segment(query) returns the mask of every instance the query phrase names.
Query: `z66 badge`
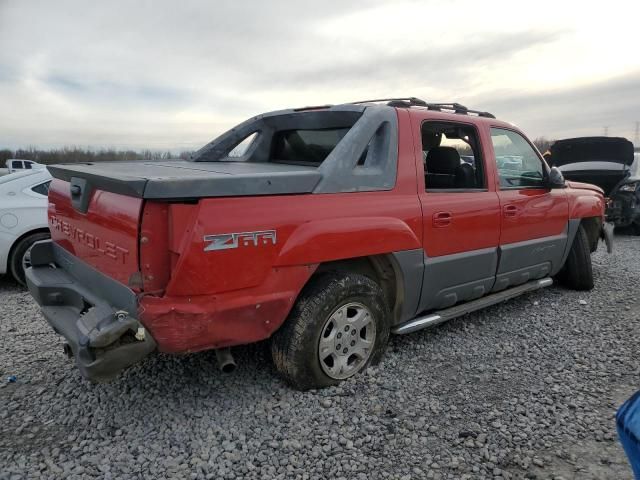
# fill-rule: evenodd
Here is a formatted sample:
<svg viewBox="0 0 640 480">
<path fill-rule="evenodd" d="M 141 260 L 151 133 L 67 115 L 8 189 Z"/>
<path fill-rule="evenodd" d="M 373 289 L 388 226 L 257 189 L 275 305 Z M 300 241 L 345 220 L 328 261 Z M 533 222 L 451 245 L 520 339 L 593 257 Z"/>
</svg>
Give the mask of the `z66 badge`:
<svg viewBox="0 0 640 480">
<path fill-rule="evenodd" d="M 204 240 L 205 244 L 204 251 L 211 251 L 229 249 L 235 249 L 241 247 L 257 247 L 263 245 L 276 244 L 276 230 L 264 230 L 266 231 L 244 232 L 223 234 L 211 235 L 205 235 Z"/>
</svg>

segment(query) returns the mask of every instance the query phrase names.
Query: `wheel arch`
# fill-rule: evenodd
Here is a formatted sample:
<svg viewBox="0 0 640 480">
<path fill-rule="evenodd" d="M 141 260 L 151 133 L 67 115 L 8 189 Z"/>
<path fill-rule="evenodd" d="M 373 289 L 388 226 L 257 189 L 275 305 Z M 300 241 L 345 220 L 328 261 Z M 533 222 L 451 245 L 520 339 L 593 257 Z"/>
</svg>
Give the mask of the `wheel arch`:
<svg viewBox="0 0 640 480">
<path fill-rule="evenodd" d="M 390 324 L 394 325 L 413 317 L 417 308 L 422 281 L 423 256 L 421 251 L 411 250 L 401 252 L 358 257 L 320 263 L 308 282 L 312 281 L 316 276 L 329 271 L 338 271 L 362 274 L 377 282 L 382 289 L 392 314 Z"/>
<path fill-rule="evenodd" d="M 589 240 L 590 252 L 592 253 L 596 251 L 598 245 L 598 241 L 600 237 L 600 233 L 602 228 L 602 221 L 600 217 L 587 217 L 581 219 L 580 224 L 584 229 L 586 233 Z"/>
</svg>

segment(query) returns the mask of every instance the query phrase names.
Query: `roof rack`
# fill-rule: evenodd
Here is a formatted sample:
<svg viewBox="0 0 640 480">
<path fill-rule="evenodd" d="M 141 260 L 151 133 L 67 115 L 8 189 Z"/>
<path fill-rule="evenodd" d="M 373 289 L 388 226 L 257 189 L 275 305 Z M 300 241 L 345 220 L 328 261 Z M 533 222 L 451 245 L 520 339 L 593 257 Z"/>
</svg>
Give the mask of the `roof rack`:
<svg viewBox="0 0 640 480">
<path fill-rule="evenodd" d="M 402 98 L 388 98 L 351 102 L 355 104 L 366 103 L 374 103 L 387 102 L 388 106 L 407 108 L 414 106 L 425 107 L 429 110 L 438 111 L 452 111 L 453 113 L 469 115 L 468 114 L 476 115 L 480 117 L 495 118 L 495 116 L 488 112 L 469 109 L 465 106 L 458 103 L 429 103 L 416 97 L 406 97 Z"/>
<path fill-rule="evenodd" d="M 408 103 L 407 107 L 408 106 L 427 106 L 427 102 L 416 97 L 401 97 L 397 98 L 387 98 L 350 102 L 354 104 L 367 103 L 376 103 L 385 102 L 392 103 L 401 102 Z"/>
</svg>

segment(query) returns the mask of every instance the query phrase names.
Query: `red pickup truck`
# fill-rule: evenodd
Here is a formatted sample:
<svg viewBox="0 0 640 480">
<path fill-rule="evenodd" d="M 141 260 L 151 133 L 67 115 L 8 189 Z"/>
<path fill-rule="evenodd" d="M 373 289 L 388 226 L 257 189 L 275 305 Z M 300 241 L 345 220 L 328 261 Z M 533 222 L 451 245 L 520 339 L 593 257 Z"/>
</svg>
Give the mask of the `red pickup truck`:
<svg viewBox="0 0 640 480">
<path fill-rule="evenodd" d="M 154 351 L 178 353 L 215 349 L 224 370 L 234 366 L 229 347 L 269 339 L 275 366 L 294 387 L 304 389 L 328 386 L 352 376 L 381 358 L 390 334 L 408 333 L 551 284 L 554 278 L 571 288 L 587 290 L 594 286 L 590 256 L 602 237 L 610 248 L 611 232 L 605 227 L 603 190 L 589 184 L 565 182 L 558 170 L 549 168 L 531 142 L 514 126 L 458 104 L 434 104 L 410 97 L 279 111 L 252 117 L 202 148 L 188 161 L 75 164 L 51 166 L 48 219 L 53 239 L 37 243 L 31 251 L 31 267 L 26 274 L 29 288 L 51 326 L 69 342 L 64 346 L 86 378 L 97 381 L 109 379 Z"/>
</svg>

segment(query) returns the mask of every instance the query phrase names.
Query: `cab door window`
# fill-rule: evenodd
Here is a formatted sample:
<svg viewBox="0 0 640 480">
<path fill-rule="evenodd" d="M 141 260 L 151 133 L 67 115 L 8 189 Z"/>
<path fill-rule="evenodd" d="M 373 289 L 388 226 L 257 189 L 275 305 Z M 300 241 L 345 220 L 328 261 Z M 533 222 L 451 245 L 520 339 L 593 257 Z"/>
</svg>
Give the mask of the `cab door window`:
<svg viewBox="0 0 640 480">
<path fill-rule="evenodd" d="M 474 127 L 468 125 L 443 122 L 426 122 L 421 126 L 423 158 L 425 173 L 425 184 L 426 190 L 454 191 L 484 189 L 486 185 L 482 159 L 479 146 L 478 136 Z"/>
<path fill-rule="evenodd" d="M 536 151 L 523 136 L 511 130 L 496 128 L 491 128 L 491 136 L 501 189 L 518 188 L 543 188 L 545 184 L 545 171 L 542 161 Z"/>
</svg>

